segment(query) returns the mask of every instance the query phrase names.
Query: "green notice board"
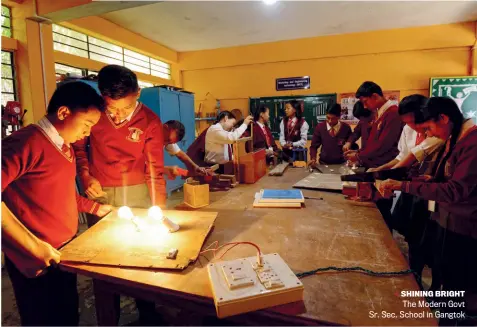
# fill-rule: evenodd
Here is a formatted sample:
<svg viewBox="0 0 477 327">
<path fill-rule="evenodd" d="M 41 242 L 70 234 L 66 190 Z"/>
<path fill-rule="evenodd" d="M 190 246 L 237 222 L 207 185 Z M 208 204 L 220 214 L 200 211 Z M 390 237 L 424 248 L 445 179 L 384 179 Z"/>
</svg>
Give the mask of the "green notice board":
<svg viewBox="0 0 477 327">
<path fill-rule="evenodd" d="M 465 118 L 472 118 L 477 124 L 477 76 L 462 76 L 460 77 L 439 77 L 431 78 L 430 85 L 430 96 L 442 96 L 451 98 L 456 102 L 463 113 Z"/>
<path fill-rule="evenodd" d="M 285 117 L 285 106 L 286 102 L 293 100 L 300 102 L 304 111 L 304 117 L 310 127 L 308 134 L 310 140 L 317 123 L 326 119 L 326 110 L 336 103 L 337 99 L 336 94 L 321 94 L 317 95 L 295 96 L 262 97 L 258 98 L 250 98 L 249 108 L 252 113 L 262 105 L 267 106 L 270 110 L 270 128 L 275 139 L 279 139 L 280 128 L 279 128 L 281 120 Z"/>
</svg>

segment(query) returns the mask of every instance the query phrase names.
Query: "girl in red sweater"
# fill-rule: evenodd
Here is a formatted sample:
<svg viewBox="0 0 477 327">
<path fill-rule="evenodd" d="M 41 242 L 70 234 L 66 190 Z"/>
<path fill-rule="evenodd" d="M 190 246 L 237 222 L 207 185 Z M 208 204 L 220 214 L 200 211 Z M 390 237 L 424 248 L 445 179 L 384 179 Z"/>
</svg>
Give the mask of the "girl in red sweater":
<svg viewBox="0 0 477 327">
<path fill-rule="evenodd" d="M 59 248 L 74 238 L 78 228 L 78 211 L 104 216 L 111 210 L 110 206 L 99 204 L 81 197 L 76 193 L 75 184 L 76 169 L 74 152 L 70 149 L 70 144 L 89 135 L 91 129 L 98 121 L 104 106 L 103 100 L 92 87 L 81 82 L 72 82 L 59 86 L 54 93 L 48 106 L 47 115 L 36 124 L 30 125 L 14 133 L 2 141 L 2 249 L 6 256 L 5 262 L 14 290 L 22 325 L 78 325 L 78 296 L 76 286 L 76 275 L 61 271 L 54 265 L 60 261 Z"/>
<path fill-rule="evenodd" d="M 467 318 L 466 325 L 475 325 L 477 312 L 477 171 L 474 166 L 477 161 L 477 127 L 470 118 L 465 120 L 459 108 L 452 99 L 441 97 L 430 98 L 423 110 L 423 125 L 426 129 L 428 136 L 434 136 L 444 140 L 445 144 L 439 155 L 431 176 L 427 176 L 418 181 L 403 182 L 392 180 L 387 180 L 379 184 L 379 191 L 386 195 L 390 195 L 396 189 L 429 201 L 429 207 L 432 212 L 432 220 L 427 226 L 425 240 L 431 245 L 427 248 L 434 256 L 433 270 L 437 270 L 440 276 L 440 282 L 444 290 L 466 291 L 464 297 L 454 298 L 455 302 L 461 302 L 465 299 L 465 308 L 446 308 L 446 311 L 465 311 Z M 445 325 L 456 324 L 456 319 L 441 319 L 440 324 Z M 474 321 L 468 316 L 474 316 Z"/>
</svg>

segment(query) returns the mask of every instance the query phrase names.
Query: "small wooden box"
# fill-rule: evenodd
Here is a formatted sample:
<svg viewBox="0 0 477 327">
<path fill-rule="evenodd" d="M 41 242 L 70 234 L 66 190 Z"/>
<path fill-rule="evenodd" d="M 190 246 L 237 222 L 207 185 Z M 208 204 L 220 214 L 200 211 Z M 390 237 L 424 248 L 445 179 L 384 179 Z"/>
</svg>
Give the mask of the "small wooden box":
<svg viewBox="0 0 477 327">
<path fill-rule="evenodd" d="M 184 203 L 189 206 L 193 208 L 200 208 L 209 205 L 209 184 L 200 184 L 197 182 L 186 182 L 184 185 Z"/>
<path fill-rule="evenodd" d="M 247 184 L 252 184 L 256 182 L 267 173 L 266 156 L 265 149 L 261 149 L 252 153 L 248 153 L 239 157 L 239 167 L 240 177 L 239 182 Z"/>
</svg>

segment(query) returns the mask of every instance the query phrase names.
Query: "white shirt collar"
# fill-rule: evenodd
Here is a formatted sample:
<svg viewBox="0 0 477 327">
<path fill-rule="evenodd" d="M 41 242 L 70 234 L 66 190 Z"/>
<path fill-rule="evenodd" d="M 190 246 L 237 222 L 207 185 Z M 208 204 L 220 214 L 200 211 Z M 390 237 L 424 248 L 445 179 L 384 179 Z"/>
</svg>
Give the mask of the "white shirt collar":
<svg viewBox="0 0 477 327">
<path fill-rule="evenodd" d="M 377 118 L 378 118 L 384 114 L 388 108 L 392 106 L 394 104 L 393 101 L 389 100 L 382 106 L 382 107 L 378 109 L 377 114 Z"/>
<path fill-rule="evenodd" d="M 134 110 L 125 118 L 119 123 L 122 123 L 126 121 L 130 121 L 133 115 L 136 111 L 139 105 L 139 103 L 140 102 L 136 101 L 136 105 Z M 115 117 L 112 114 L 108 113 L 112 119 L 113 118 Z"/>
<path fill-rule="evenodd" d="M 262 129 L 266 126 L 265 125 L 258 121 L 256 122 Z"/>
<path fill-rule="evenodd" d="M 340 127 L 340 121 L 338 121 L 338 123 L 332 128 L 336 131 L 339 131 Z M 332 127 L 328 122 L 326 123 L 327 127 L 327 131 L 330 131 Z"/>
<path fill-rule="evenodd" d="M 60 135 L 57 130 L 54 126 L 48 119 L 46 116 L 38 120 L 37 124 L 45 133 L 57 147 L 58 149 L 62 150 L 63 145 L 65 144 L 64 140 Z"/>
</svg>

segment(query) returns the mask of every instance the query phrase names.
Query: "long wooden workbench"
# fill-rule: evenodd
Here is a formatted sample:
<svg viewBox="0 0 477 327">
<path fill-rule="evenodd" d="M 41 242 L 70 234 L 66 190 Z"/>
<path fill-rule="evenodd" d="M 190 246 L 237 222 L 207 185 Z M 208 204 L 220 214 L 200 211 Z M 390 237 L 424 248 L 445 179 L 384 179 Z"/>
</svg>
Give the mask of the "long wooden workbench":
<svg viewBox="0 0 477 327">
<path fill-rule="evenodd" d="M 214 228 L 206 241 L 206 246 L 216 240 L 220 243 L 239 241 L 251 241 L 259 245 L 264 253 L 278 252 L 294 272 L 308 271 L 319 267 L 334 266 L 342 267 L 359 266 L 377 271 L 395 271 L 407 269 L 407 264 L 376 208 L 347 201 L 339 194 L 303 190 L 305 195 L 324 198 L 324 200 L 306 200 L 304 209 L 253 209 L 252 205 L 255 193 L 263 188 L 289 188 L 309 173 L 304 169 L 289 169 L 282 177 L 264 177 L 254 185 L 241 185 L 227 192 L 211 193 L 211 204 L 201 211 L 215 211 L 219 213 Z M 304 278 L 303 283 L 305 287 L 304 302 L 259 311 L 229 318 L 238 324 L 291 325 L 339 324 L 348 325 L 436 325 L 434 318 L 400 319 L 400 311 L 429 314 L 429 310 L 425 308 L 405 308 L 399 292 L 419 290 L 412 275 L 393 277 L 376 277 L 354 272 L 328 272 Z M 204 259 L 203 267 L 197 262 L 181 272 L 158 271 L 71 264 L 63 264 L 63 269 L 94 278 L 98 322 L 101 326 L 115 324 L 114 317 L 113 294 L 118 293 L 145 299 L 154 300 L 198 311 L 204 314 L 216 315 Z M 237 246 L 226 254 L 225 260 L 255 255 L 253 248 L 245 246 Z M 397 318 L 380 318 L 382 311 L 396 314 Z"/>
</svg>

